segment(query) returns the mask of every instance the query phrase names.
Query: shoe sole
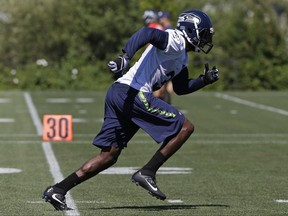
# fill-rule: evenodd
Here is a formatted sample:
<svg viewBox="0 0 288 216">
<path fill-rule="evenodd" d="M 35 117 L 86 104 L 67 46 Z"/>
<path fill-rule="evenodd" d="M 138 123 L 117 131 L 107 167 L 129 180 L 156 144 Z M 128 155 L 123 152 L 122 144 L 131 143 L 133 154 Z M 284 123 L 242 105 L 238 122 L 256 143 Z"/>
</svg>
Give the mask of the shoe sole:
<svg viewBox="0 0 288 216">
<path fill-rule="evenodd" d="M 156 194 L 153 193 L 144 187 L 141 186 L 139 182 L 133 179 L 131 179 L 132 183 L 136 184 L 136 186 L 140 186 L 146 190 L 147 190 L 150 195 L 160 200 L 164 201 L 166 198 L 161 197 Z"/>
</svg>

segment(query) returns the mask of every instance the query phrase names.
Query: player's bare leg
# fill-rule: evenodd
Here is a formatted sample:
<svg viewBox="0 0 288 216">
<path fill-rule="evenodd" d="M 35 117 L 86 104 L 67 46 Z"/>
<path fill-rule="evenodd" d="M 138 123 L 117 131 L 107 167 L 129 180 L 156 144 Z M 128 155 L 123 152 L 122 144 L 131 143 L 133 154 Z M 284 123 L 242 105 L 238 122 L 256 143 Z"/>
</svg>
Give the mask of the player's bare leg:
<svg viewBox="0 0 288 216">
<path fill-rule="evenodd" d="M 102 150 L 100 154 L 92 158 L 87 161 L 75 172 L 78 177 L 82 180 L 84 181 L 96 175 L 100 172 L 108 168 L 117 162 L 118 157 L 121 152 L 121 148 L 111 147 L 103 149 Z"/>
<path fill-rule="evenodd" d="M 141 186 L 147 190 L 153 196 L 157 198 L 162 200 L 166 199 L 166 195 L 160 191 L 156 184 L 155 176 L 157 171 L 165 162 L 169 158 L 181 148 L 181 147 L 194 131 L 194 127 L 192 123 L 186 118 L 181 129 L 175 136 L 167 140 L 165 140 L 163 144 L 147 164 L 134 174 L 131 179 L 136 184 Z"/>
<path fill-rule="evenodd" d="M 156 97 L 161 99 L 162 100 L 163 100 L 169 104 L 171 104 L 171 99 L 173 92 L 173 86 L 171 81 L 170 81 L 166 83 L 158 90 L 153 92 L 153 95 Z"/>
<path fill-rule="evenodd" d="M 194 125 L 187 119 L 186 118 L 181 129 L 177 135 L 172 138 L 168 140 L 164 141 L 163 145 L 161 146 L 159 150 L 163 155 L 166 159 L 166 160 L 172 156 L 173 154 L 177 152 L 190 136 L 194 131 Z"/>
<path fill-rule="evenodd" d="M 43 198 L 47 202 L 51 203 L 56 210 L 71 210 L 66 204 L 65 198 L 65 194 L 71 189 L 77 185 L 96 175 L 100 172 L 108 168 L 117 162 L 118 157 L 121 152 L 121 148 L 111 147 L 106 147 L 101 150 L 100 154 L 99 154 L 85 162 L 78 170 L 67 177 L 59 183 L 55 184 L 54 186 L 50 186 L 45 190 L 43 194 Z"/>
<path fill-rule="evenodd" d="M 164 100 L 166 88 L 166 82 L 161 88 L 153 92 L 153 95 L 156 97 L 162 99 L 160 100 Z"/>
</svg>

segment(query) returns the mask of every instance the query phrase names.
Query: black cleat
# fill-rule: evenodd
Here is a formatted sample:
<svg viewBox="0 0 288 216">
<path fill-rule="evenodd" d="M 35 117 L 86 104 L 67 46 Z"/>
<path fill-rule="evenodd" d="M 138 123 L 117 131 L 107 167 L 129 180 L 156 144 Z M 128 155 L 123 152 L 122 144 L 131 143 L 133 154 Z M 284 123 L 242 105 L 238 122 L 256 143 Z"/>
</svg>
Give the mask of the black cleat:
<svg viewBox="0 0 288 216">
<path fill-rule="evenodd" d="M 46 189 L 43 193 L 43 194 L 42 198 L 46 200 L 45 201 L 50 203 L 55 209 L 60 211 L 69 210 L 74 210 L 68 207 L 67 206 L 65 198 L 65 195 L 58 193 L 54 192 L 54 188 L 51 186 L 50 186 L 46 188 Z"/>
<path fill-rule="evenodd" d="M 148 190 L 149 194 L 157 198 L 157 199 L 164 200 L 166 199 L 166 195 L 160 191 L 161 190 L 157 187 L 156 182 L 155 176 L 153 176 L 145 175 L 141 174 L 141 170 L 140 170 L 133 174 L 131 181 L 137 185 L 137 186 L 139 185 L 145 189 Z"/>
</svg>

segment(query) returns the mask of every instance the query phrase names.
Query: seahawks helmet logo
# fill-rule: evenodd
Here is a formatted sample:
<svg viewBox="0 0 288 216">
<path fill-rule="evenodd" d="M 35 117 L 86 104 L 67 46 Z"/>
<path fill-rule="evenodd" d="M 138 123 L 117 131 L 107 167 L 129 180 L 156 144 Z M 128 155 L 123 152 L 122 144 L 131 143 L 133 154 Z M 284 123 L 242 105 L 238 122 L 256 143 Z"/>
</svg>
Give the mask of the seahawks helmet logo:
<svg viewBox="0 0 288 216">
<path fill-rule="evenodd" d="M 188 22 L 193 23 L 197 25 L 200 23 L 201 23 L 201 21 L 200 17 L 196 16 L 193 14 L 184 14 L 184 15 L 179 17 L 178 22 Z"/>
</svg>

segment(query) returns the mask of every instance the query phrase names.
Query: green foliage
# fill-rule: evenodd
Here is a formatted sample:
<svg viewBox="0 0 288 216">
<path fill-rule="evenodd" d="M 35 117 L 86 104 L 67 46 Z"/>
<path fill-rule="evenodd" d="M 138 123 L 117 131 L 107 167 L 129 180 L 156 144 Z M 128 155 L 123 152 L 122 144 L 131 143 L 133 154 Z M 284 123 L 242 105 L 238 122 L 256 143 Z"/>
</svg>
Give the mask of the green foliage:
<svg viewBox="0 0 288 216">
<path fill-rule="evenodd" d="M 156 1 L 148 0 L 139 1 L 109 0 L 62 0 L 2 0 L 0 6 L 0 89 L 97 89 L 106 88 L 113 80 L 111 75 L 106 66 L 108 60 L 113 59 L 118 55 L 129 37 L 143 25 L 142 16 L 144 10 L 149 9 L 164 10 L 170 12 L 174 27 L 176 25 L 178 16 L 182 11 L 193 8 L 205 11 L 211 17 L 216 32 L 213 49 L 209 55 L 190 53 L 191 61 L 189 68 L 193 78 L 203 71 L 204 62 L 219 66 L 221 80 L 208 88 L 221 90 L 234 89 L 249 89 L 253 90 L 266 89 L 278 90 L 287 88 L 287 79 L 288 57 L 287 51 L 288 42 L 287 38 L 288 32 L 287 24 L 288 5 L 286 1 L 256 0 L 231 1 L 227 0 L 209 0 L 205 1 L 171 0 Z M 41 66 L 35 63 L 40 59 L 45 60 L 48 65 Z M 135 56 L 132 63 L 140 56 L 142 49 Z"/>
</svg>

